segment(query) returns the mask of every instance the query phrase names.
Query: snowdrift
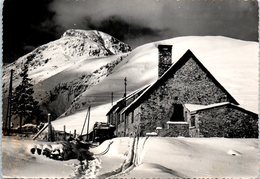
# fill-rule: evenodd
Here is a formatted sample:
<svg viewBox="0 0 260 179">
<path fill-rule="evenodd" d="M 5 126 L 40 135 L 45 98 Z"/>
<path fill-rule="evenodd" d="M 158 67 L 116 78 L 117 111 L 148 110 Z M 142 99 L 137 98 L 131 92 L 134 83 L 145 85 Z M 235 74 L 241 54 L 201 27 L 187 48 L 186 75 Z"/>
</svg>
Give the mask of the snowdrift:
<svg viewBox="0 0 260 179">
<path fill-rule="evenodd" d="M 10 137 L 3 137 L 2 140 L 2 159 L 3 163 L 2 170 L 4 178 L 67 178 L 73 174 L 74 169 L 73 165 L 80 163 L 76 160 L 62 161 L 58 161 L 47 158 L 42 155 L 34 155 L 29 151 L 33 146 L 43 142 L 39 142 L 30 140 L 20 140 L 22 139 L 17 140 Z"/>
<path fill-rule="evenodd" d="M 172 138 L 150 137 L 145 144 L 143 150 L 138 151 L 137 155 L 141 155 L 142 163 L 129 172 L 118 176 L 125 178 L 171 178 L 175 177 L 182 178 L 257 178 L 258 174 L 258 139 L 236 139 L 214 138 Z"/>
<path fill-rule="evenodd" d="M 91 165 L 93 169 L 91 177 L 111 177 L 115 176 L 118 178 L 172 178 L 176 177 L 181 178 L 257 178 L 258 174 L 258 139 L 236 139 L 214 138 L 192 138 L 150 137 L 146 140 L 140 137 L 138 146 L 135 151 L 136 166 L 128 168 L 123 167 L 129 160 L 133 143 L 133 138 L 124 138 L 115 138 L 104 142 L 98 147 L 89 150 L 95 154 L 97 161 Z M 73 176 L 79 165 L 77 160 L 61 161 L 57 161 L 41 156 L 30 154 L 30 148 L 40 142 L 28 140 L 18 140 L 8 137 L 4 137 L 3 140 L 3 176 L 11 178 L 19 177 L 28 178 L 47 178 L 67 178 Z M 106 150 L 111 141 L 112 143 L 108 151 L 104 154 L 98 155 Z"/>
</svg>

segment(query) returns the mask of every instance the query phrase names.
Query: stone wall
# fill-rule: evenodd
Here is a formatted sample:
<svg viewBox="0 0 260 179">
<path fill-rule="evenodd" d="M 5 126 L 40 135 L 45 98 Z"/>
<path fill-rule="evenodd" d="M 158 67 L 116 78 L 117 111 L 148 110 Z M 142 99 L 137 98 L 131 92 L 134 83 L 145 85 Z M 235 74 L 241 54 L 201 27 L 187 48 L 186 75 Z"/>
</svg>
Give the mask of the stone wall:
<svg viewBox="0 0 260 179">
<path fill-rule="evenodd" d="M 119 123 L 117 126 L 118 136 L 135 136 L 138 132 L 140 135 L 140 126 L 143 126 L 140 123 L 140 108 L 137 108 L 132 112 L 128 114 L 125 118 L 126 121 L 124 122 Z"/>
<path fill-rule="evenodd" d="M 198 104 L 206 105 L 216 103 L 229 101 L 228 96 L 217 86 L 213 82 L 207 75 L 197 64 L 193 59 L 189 59 L 175 74 L 171 74 L 171 77 L 163 83 L 150 95 L 148 99 L 144 100 L 142 104 L 139 107 L 142 112 L 140 117 L 142 122 L 142 133 L 150 132 L 154 131 L 157 126 L 162 126 L 160 127 L 165 128 L 166 122 L 170 120 L 173 114 L 173 104 L 183 104 L 187 103 Z"/>
<path fill-rule="evenodd" d="M 138 108 L 136 109 L 128 115 L 128 125 L 127 123 L 128 130 L 127 135 L 130 136 L 140 135 L 140 128 L 142 124 L 141 125 L 140 119 L 141 113 L 140 108 Z"/>
<path fill-rule="evenodd" d="M 198 128 L 194 127 L 190 127 L 189 130 L 189 136 L 192 137 L 199 137 L 199 135 Z"/>
<path fill-rule="evenodd" d="M 117 136 L 120 137 L 124 137 L 125 133 L 124 135 L 124 129 L 125 125 L 124 122 L 120 122 L 122 123 L 118 124 L 117 129 Z"/>
<path fill-rule="evenodd" d="M 204 136 L 205 137 L 220 137 L 243 138 L 257 138 L 258 136 L 258 116 L 249 112 L 243 111 L 245 110 L 240 110 L 231 106 L 221 106 L 223 107 L 214 108 L 202 111 L 200 111 L 197 113 L 199 117 L 199 124 L 200 134 Z"/>
<path fill-rule="evenodd" d="M 167 124 L 168 126 L 160 132 L 160 136 L 165 136 L 176 137 L 181 136 L 185 137 L 189 137 L 189 124 L 186 122 L 167 122 Z"/>
</svg>

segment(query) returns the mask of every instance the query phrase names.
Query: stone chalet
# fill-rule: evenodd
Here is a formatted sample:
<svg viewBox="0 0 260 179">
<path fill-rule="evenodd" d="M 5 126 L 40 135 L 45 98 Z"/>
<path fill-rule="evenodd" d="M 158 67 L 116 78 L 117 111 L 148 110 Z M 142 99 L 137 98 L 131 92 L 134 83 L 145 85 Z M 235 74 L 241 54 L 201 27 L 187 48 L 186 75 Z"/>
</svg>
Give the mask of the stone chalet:
<svg viewBox="0 0 260 179">
<path fill-rule="evenodd" d="M 176 63 L 172 65 L 171 53 L 172 49 L 172 45 L 158 45 L 159 57 L 158 80 L 152 84 L 144 87 L 133 92 L 120 100 L 107 112 L 108 122 L 116 127 L 115 136 L 141 136 L 150 135 L 167 136 L 204 137 L 258 137 L 258 115 L 252 112 L 238 106 L 239 104 L 229 93 L 214 77 L 195 56 L 189 49 Z"/>
</svg>

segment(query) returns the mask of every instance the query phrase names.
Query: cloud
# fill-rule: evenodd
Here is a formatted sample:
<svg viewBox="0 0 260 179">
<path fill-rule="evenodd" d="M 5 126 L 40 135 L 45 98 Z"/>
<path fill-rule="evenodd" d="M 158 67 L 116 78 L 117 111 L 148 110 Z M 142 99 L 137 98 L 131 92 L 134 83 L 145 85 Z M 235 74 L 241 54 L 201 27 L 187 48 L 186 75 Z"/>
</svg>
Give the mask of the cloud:
<svg viewBox="0 0 260 179">
<path fill-rule="evenodd" d="M 24 54 L 32 48 L 56 39 L 66 30 L 71 28 L 86 29 L 97 29 L 108 33 L 129 44 L 134 47 L 150 42 L 160 40 L 181 36 L 194 35 L 220 35 L 245 40 L 258 41 L 258 1 L 254 0 L 150 0 L 36 0 L 4 0 L 3 17 L 3 39 L 4 43 L 3 50 L 4 61 L 12 61 Z"/>
<path fill-rule="evenodd" d="M 134 46 L 154 40 L 160 40 L 179 36 L 194 35 L 221 35 L 246 40 L 258 40 L 258 1 L 216 0 L 218 1 L 210 0 L 75 0 L 54 0 L 51 7 L 56 12 L 55 21 L 65 29 L 74 28 L 90 29 L 95 28 L 103 30 L 112 35 L 119 37 L 119 39 L 133 42 Z M 89 25 L 86 25 L 86 18 L 89 22 Z M 141 36 L 146 34 L 146 38 Z M 144 40 L 138 40 L 139 37 Z M 118 29 L 121 25 L 121 30 Z"/>
<path fill-rule="evenodd" d="M 160 36 L 160 34 L 165 30 L 157 29 L 153 29 L 140 24 L 132 23 L 128 22 L 120 17 L 115 15 L 106 18 L 102 20 L 97 22 L 93 22 L 90 17 L 86 18 L 86 28 L 94 29 L 97 30 L 102 31 L 111 35 L 121 40 L 127 40 L 131 38 L 139 38 L 145 36 Z"/>
</svg>

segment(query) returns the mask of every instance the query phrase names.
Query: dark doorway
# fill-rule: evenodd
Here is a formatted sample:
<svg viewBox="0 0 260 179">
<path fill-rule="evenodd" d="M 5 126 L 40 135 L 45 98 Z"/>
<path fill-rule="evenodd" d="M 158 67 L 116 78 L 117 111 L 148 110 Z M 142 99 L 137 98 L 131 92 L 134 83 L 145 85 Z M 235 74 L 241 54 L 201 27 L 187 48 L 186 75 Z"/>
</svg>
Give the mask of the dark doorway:
<svg viewBox="0 0 260 179">
<path fill-rule="evenodd" d="M 173 114 L 170 120 L 171 121 L 184 121 L 183 110 L 183 105 L 181 104 L 173 104 Z"/>
</svg>

